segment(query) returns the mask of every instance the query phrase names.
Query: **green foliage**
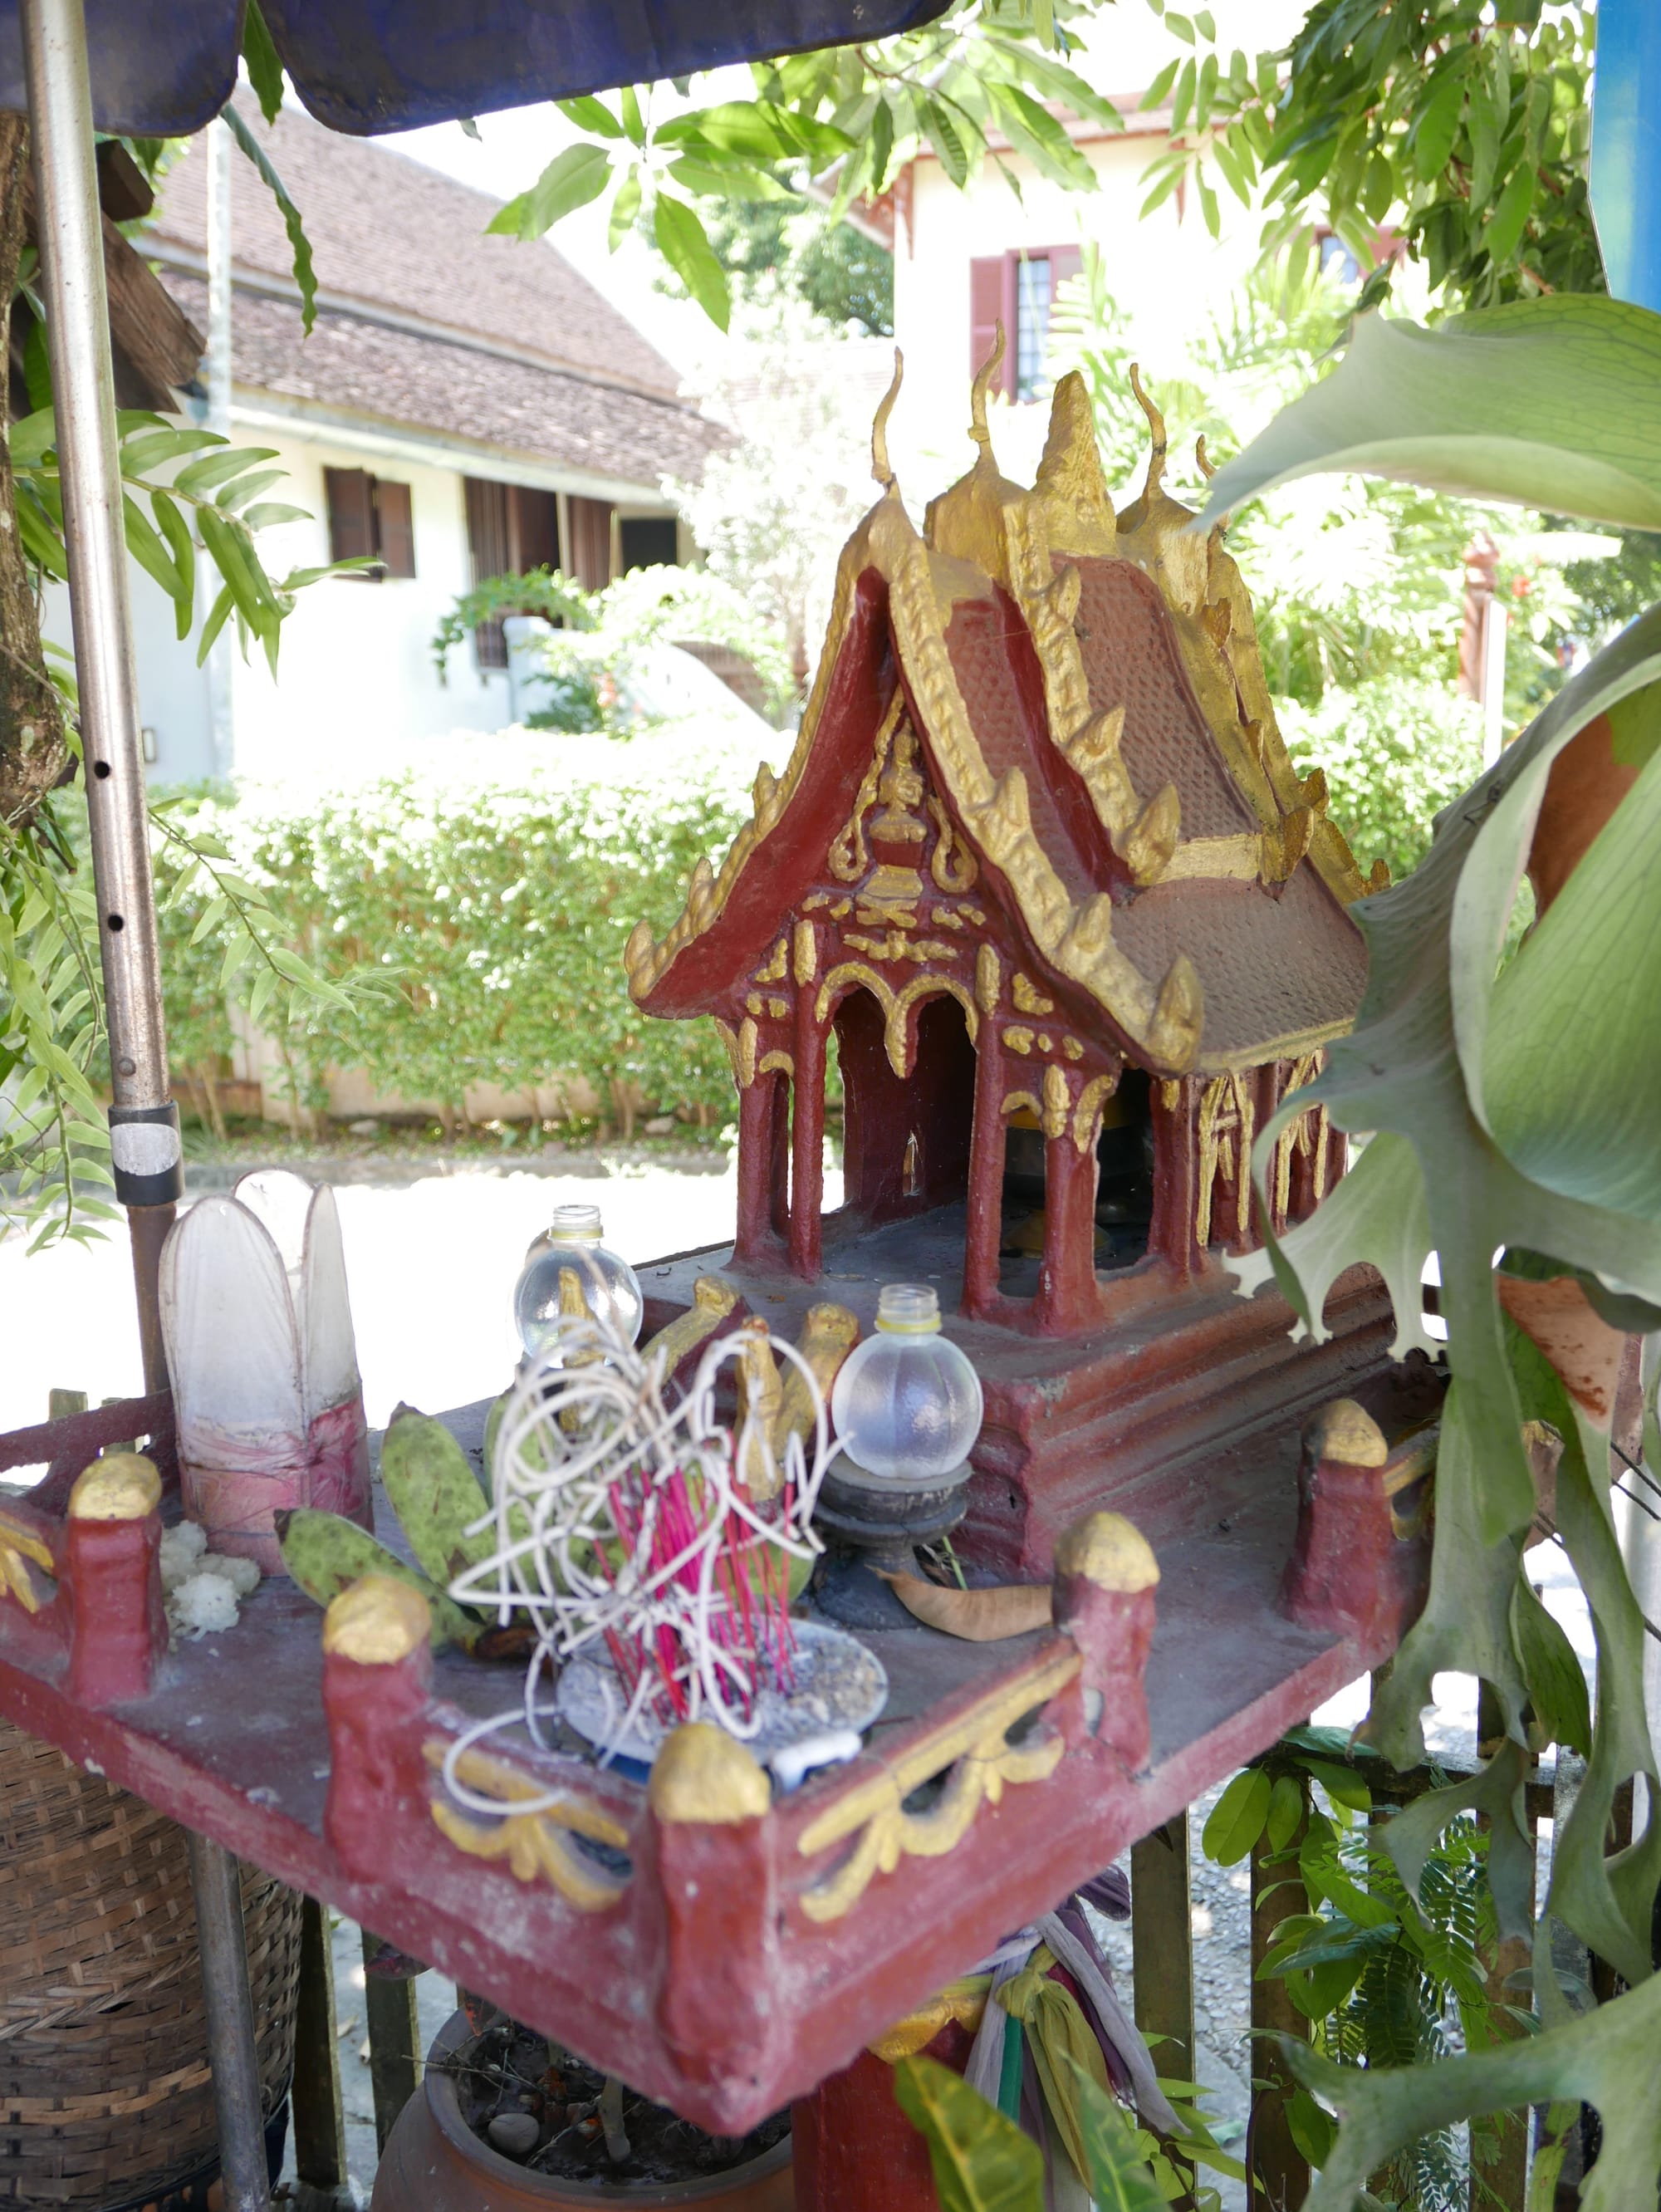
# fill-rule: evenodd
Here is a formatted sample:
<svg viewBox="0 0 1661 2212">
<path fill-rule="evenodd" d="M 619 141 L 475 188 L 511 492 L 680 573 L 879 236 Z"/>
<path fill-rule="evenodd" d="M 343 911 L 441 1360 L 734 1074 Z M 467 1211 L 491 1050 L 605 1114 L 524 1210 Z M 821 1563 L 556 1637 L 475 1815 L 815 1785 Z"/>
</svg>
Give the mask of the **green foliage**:
<svg viewBox="0 0 1661 2212">
<path fill-rule="evenodd" d="M 449 654 L 480 623 L 509 614 L 540 614 L 560 627 L 543 642 L 541 656 L 552 702 L 532 720 L 531 726 L 583 732 L 633 726 L 634 719 L 625 704 L 631 660 L 654 643 L 693 641 L 725 646 L 749 661 L 762 682 L 772 713 L 781 714 L 794 689 L 788 653 L 779 629 L 735 584 L 703 568 L 664 563 L 632 571 L 595 592 L 548 568 L 484 580 L 457 600 L 434 631 L 432 649 L 442 676 Z"/>
<path fill-rule="evenodd" d="M 1469 497 L 1524 503 L 1643 531 L 1661 522 L 1661 461 L 1634 428 L 1634 412 L 1652 410 L 1661 383 L 1661 315 L 1604 297 L 1564 296 L 1456 316 L 1431 330 L 1374 315 L 1360 319 L 1339 366 L 1291 405 L 1212 482 L 1208 520 L 1294 478 L 1334 470 L 1358 470 Z"/>
<path fill-rule="evenodd" d="M 781 627 L 757 607 L 754 593 L 746 592 L 737 581 L 700 567 L 665 564 L 637 569 L 615 580 L 594 600 L 597 641 L 621 664 L 629 654 L 653 643 L 689 640 L 724 646 L 749 662 L 764 684 L 771 713 L 780 716 L 793 694 L 794 679 Z"/>
<path fill-rule="evenodd" d="M 1397 880 L 1418 866 L 1430 847 L 1435 817 L 1464 789 L 1482 763 L 1481 712 L 1474 702 L 1456 696 L 1445 676 L 1438 678 L 1385 675 L 1349 691 L 1333 689 L 1311 710 L 1282 700 L 1279 713 L 1289 750 L 1301 774 L 1319 766 L 1327 776 L 1332 816 L 1343 828 L 1365 870 L 1374 857 L 1385 858 Z"/>
<path fill-rule="evenodd" d="M 1076 27 L 1094 12 L 1096 0 L 954 0 L 937 21 L 900 38 L 805 52 L 752 64 L 753 95 L 688 107 L 688 82 L 626 88 L 606 98 L 586 95 L 558 104 L 584 138 L 555 155 L 536 184 L 501 210 L 490 228 L 525 239 L 539 237 L 572 209 L 613 191 L 609 230 L 613 249 L 643 216 L 676 274 L 723 330 L 732 313 L 729 269 L 712 244 L 700 204 L 724 225 L 732 203 L 777 204 L 791 188 L 822 176 L 832 186 L 828 222 L 834 229 L 856 197 L 877 197 L 914 152 L 931 149 L 960 187 L 991 163 L 1019 193 L 1006 149 L 1024 154 L 1042 177 L 1073 191 L 1093 191 L 1096 175 L 1066 133 L 1064 115 L 1117 130 L 1118 112 L 1078 74 Z M 822 261 L 809 284 L 834 298 L 840 288 Z"/>
<path fill-rule="evenodd" d="M 303 218 L 264 147 L 231 100 L 227 102 L 221 115 L 233 140 L 252 164 L 270 193 L 282 216 L 291 251 L 293 271 L 300 295 L 302 335 L 309 337 L 316 319 L 317 280 L 311 246 L 304 228 Z"/>
<path fill-rule="evenodd" d="M 446 680 L 449 657 L 479 626 L 506 616 L 539 615 L 554 623 L 582 630 L 594 627 L 593 595 L 565 574 L 544 566 L 527 572 L 500 574 L 483 579 L 459 596 L 439 623 L 430 648 L 441 683 Z"/>
<path fill-rule="evenodd" d="M 203 626 L 198 663 L 233 613 L 246 648 L 251 635 L 263 646 L 275 675 L 282 623 L 293 608 L 296 591 L 354 562 L 292 571 L 279 582 L 267 575 L 254 541 L 261 528 L 307 516 L 306 511 L 264 496 L 286 473 L 261 465 L 275 458 L 275 449 L 237 447 L 207 430 L 176 428 L 159 416 L 139 410 L 118 413 L 118 459 L 125 485 L 124 520 L 129 553 L 173 602 L 178 637 L 188 637 L 195 617 L 197 546 L 203 546 L 224 581 Z M 24 417 L 10 430 L 17 527 L 27 560 L 43 577 L 67 578 L 63 499 L 52 410 L 47 406 Z"/>
<path fill-rule="evenodd" d="M 779 198 L 715 199 L 704 207 L 704 217 L 712 250 L 739 299 L 763 306 L 781 292 L 799 299 L 821 319 L 839 328 L 857 325 L 870 336 L 893 334 L 893 253 L 846 222 L 830 223 L 821 205 L 783 187 Z M 672 277 L 666 289 L 677 289 Z"/>
<path fill-rule="evenodd" d="M 1419 0 L 1381 9 L 1377 0 L 1317 0 L 1287 49 L 1250 58 L 1237 49 L 1225 56 L 1207 16 L 1192 21 L 1150 0 L 1185 47 L 1154 82 L 1143 105 L 1155 108 L 1171 98 L 1176 143 L 1150 167 L 1144 213 L 1189 183 L 1214 236 L 1221 225 L 1214 174 L 1248 208 L 1261 196 L 1270 211 L 1264 244 L 1272 249 L 1325 220 L 1372 272 L 1361 301 L 1370 307 L 1390 285 L 1392 263 L 1373 268 L 1385 234 L 1424 269 L 1431 286 L 1477 307 L 1545 293 L 1600 292 L 1604 285 L 1586 191 L 1595 14 L 1590 0 L 1573 0 L 1545 15 L 1536 0 L 1495 9 L 1479 0 Z"/>
<path fill-rule="evenodd" d="M 1146 2146 L 1152 2140 L 1137 2130 L 1118 2101 L 1076 2063 L 1072 2068 L 1088 2183 L 1099 2212 L 1162 2212 L 1167 2198 L 1147 2160 Z"/>
<path fill-rule="evenodd" d="M 32 1247 L 94 1235 L 112 1210 L 98 1191 L 109 1186 L 107 1131 L 100 1093 L 106 1061 L 98 921 L 85 849 L 85 814 L 73 797 L 58 794 L 27 825 L 0 824 L 0 1221 L 28 1231 Z M 126 411 L 117 417 L 128 550 L 172 599 L 181 640 L 196 618 L 197 532 L 223 583 L 203 629 L 201 656 L 234 611 L 244 647 L 258 638 L 275 672 L 281 628 L 300 590 L 330 569 L 297 569 L 277 582 L 265 572 L 255 539 L 260 529 L 304 512 L 264 497 L 282 472 L 264 468 L 270 451 L 235 447 L 208 431 L 175 429 L 154 414 Z M 209 1059 L 201 1026 L 215 1030 L 214 1054 L 229 1047 L 202 970 L 211 963 L 243 975 L 246 1002 L 260 1010 L 305 1000 L 344 1016 L 347 1002 L 292 948 L 270 942 L 275 921 L 220 848 L 189 837 L 164 805 L 151 812 L 158 902 L 192 903 L 202 931 L 181 952 L 185 1046 Z M 66 577 L 63 495 L 50 407 L 27 416 L 11 428 L 16 528 L 27 561 L 40 577 Z M 47 641 L 45 660 L 72 713 L 75 690 L 62 653 Z"/>
<path fill-rule="evenodd" d="M 300 1099 L 316 1101 L 330 1065 L 362 1068 L 377 1092 L 464 1115 L 464 1092 L 476 1084 L 546 1092 L 564 1075 L 585 1078 L 610 1117 L 631 1127 L 634 1093 L 718 1127 L 732 1108 L 731 1071 L 712 1024 L 647 1019 L 628 997 L 621 948 L 642 917 L 661 935 L 680 911 L 695 860 L 722 848 L 748 811 L 730 746 L 701 753 L 676 734 L 620 749 L 608 740 L 482 741 L 476 754 L 489 773 L 401 777 L 314 802 L 302 817 L 197 795 L 176 800 L 170 818 L 198 845 L 228 850 L 268 915 L 272 959 L 306 962 L 328 983 L 356 990 L 352 1012 L 318 999 L 297 1002 L 274 1030 Z M 169 1030 L 195 1058 L 229 1050 L 228 1001 L 247 1009 L 259 975 L 248 961 L 215 978 L 198 955 L 215 930 L 203 885 L 166 902 L 161 923 Z"/>
<path fill-rule="evenodd" d="M 1582 2098 L 1600 2111 L 1604 2143 L 1583 2199 L 1588 2212 L 1615 2212 L 1654 2194 L 1661 2148 L 1651 2087 L 1658 1986 L 1652 1972 L 1652 1907 L 1661 1874 L 1661 1823 L 1652 1816 L 1626 1850 L 1606 1856 L 1607 1822 L 1622 1779 L 1658 1771 L 1645 1708 L 1643 1619 L 1614 1532 L 1608 1435 L 1498 1305 L 1494 1252 L 1527 1254 L 1529 1272 L 1573 1276 L 1600 1302 L 1619 1294 L 1623 1326 L 1647 1331 L 1661 1322 L 1661 1261 L 1655 1234 L 1655 856 L 1661 828 L 1661 771 L 1647 705 L 1622 712 L 1640 774 L 1585 851 L 1548 915 L 1502 966 L 1514 897 L 1554 762 L 1589 721 L 1639 701 L 1661 681 L 1661 608 L 1650 609 L 1569 681 L 1491 770 L 1444 812 L 1427 861 L 1409 880 L 1357 909 L 1369 949 L 1369 983 L 1353 1036 L 1335 1042 L 1314 1090 L 1339 1127 L 1374 1133 L 1355 1168 L 1306 1226 L 1270 1246 L 1269 1264 L 1316 1335 L 1325 1285 L 1364 1256 L 1385 1272 L 1403 1340 L 1416 1334 L 1420 1271 L 1436 1249 L 1452 1377 L 1441 1422 L 1430 1595 L 1378 1692 L 1371 1733 L 1399 1765 L 1422 1756 L 1422 1713 L 1440 1670 L 1474 1673 L 1493 1690 L 1507 1741 L 1477 1778 L 1424 1810 L 1406 1838 L 1405 1876 L 1434 1823 L 1479 1802 L 1494 1820 L 1490 1883 L 1500 1928 L 1533 1917 L 1524 1854 L 1509 1835 L 1530 1721 L 1580 1734 L 1585 1719 L 1519 1588 L 1524 1539 L 1539 1508 L 1520 1433 L 1525 1419 L 1543 1421 L 1561 1438 L 1555 1528 L 1586 1595 L 1598 1650 L 1587 1774 L 1555 1843 L 1550 1892 L 1534 1930 L 1533 2001 L 1544 2030 L 1529 2044 L 1395 2072 L 1340 2077 L 1310 2060 L 1306 2077 L 1345 2122 L 1309 2209 L 1349 2207 L 1363 2178 L 1429 2128 L 1519 2103 Z M 1622 366 L 1647 360 L 1661 323 L 1603 302 L 1546 300 L 1466 322 L 1504 325 L 1497 349 L 1455 331 L 1444 348 L 1419 335 L 1405 374 L 1440 362 L 1419 426 L 1428 448 L 1391 456 L 1405 472 L 1447 477 L 1450 424 L 1470 431 L 1458 482 L 1478 495 L 1547 498 L 1635 520 L 1649 496 L 1641 458 L 1661 435 L 1661 382 Z M 1552 1921 L 1561 1921 L 1634 1987 L 1578 2021 L 1550 1961 Z M 1526 380 L 1546 361 L 1574 371 L 1580 428 L 1564 440 L 1554 422 L 1517 418 L 1506 368 Z M 1312 420 L 1306 402 L 1300 427 L 1276 428 L 1238 464 L 1237 487 L 1270 480 Z M 1258 1185 L 1282 1123 L 1276 1116 L 1253 1151 Z M 1559 1070 L 1597 1070 L 1573 1093 Z"/>
<path fill-rule="evenodd" d="M 967 2083 L 960 2074 L 923 2054 L 904 2058 L 894 2068 L 894 2094 L 906 2115 L 924 2136 L 942 2212 L 1041 2212 L 1045 2199 L 1043 2154 L 1014 2122 Z"/>
<path fill-rule="evenodd" d="M 1485 1986 L 1482 1952 L 1495 1940 L 1495 1913 L 1483 1881 L 1490 1845 L 1470 1813 L 1481 1796 L 1468 1785 L 1422 1797 L 1390 1821 L 1374 1822 L 1367 1768 L 1378 1754 L 1350 1752 L 1338 1730 L 1298 1729 L 1230 1783 L 1207 1824 L 1201 1846 L 1215 1863 L 1231 1864 L 1263 1844 L 1264 1894 L 1286 1900 L 1258 1977 L 1283 1981 L 1293 2003 L 1309 2022 L 1312 2047 L 1344 2068 L 1404 2068 L 1495 2043 L 1510 2022 L 1511 2007 L 1491 1998 Z M 1376 2194 L 1412 2212 L 1464 2212 L 1470 2183 L 1464 2154 L 1452 2130 L 1446 2126 L 1403 2143 L 1370 2183 Z M 1289 2100 L 1288 2124 L 1311 2165 L 1322 2168 L 1331 2156 L 1334 2130 L 1323 2107 L 1304 2089 Z M 1318 1783 L 1325 1808 L 1310 1791 Z"/>
</svg>

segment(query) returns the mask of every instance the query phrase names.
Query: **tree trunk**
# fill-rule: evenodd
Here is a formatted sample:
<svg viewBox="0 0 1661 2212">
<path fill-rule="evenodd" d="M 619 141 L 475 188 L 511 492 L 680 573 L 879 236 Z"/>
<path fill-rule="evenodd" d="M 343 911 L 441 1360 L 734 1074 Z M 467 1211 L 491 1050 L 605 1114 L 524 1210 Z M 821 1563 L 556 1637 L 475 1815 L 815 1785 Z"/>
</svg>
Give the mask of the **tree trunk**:
<svg viewBox="0 0 1661 2212">
<path fill-rule="evenodd" d="M 58 699 L 47 674 L 40 644 L 37 605 L 16 524 L 15 490 L 9 438 L 0 439 L 0 823 L 15 829 L 29 822 L 43 797 L 59 781 L 70 758 Z M 0 113 L 0 362 L 9 379 L 9 320 L 24 234 L 24 191 L 28 155 L 27 120 L 16 113 Z"/>
</svg>

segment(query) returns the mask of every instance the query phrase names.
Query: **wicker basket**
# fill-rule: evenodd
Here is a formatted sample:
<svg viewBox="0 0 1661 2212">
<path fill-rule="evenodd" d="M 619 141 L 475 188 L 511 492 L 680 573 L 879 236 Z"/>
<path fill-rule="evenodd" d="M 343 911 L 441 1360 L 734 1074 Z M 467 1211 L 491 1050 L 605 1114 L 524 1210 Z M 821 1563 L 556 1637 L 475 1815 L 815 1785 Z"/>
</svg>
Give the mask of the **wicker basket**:
<svg viewBox="0 0 1661 2212">
<path fill-rule="evenodd" d="M 112 2211 L 166 2196 L 215 2167 L 216 2134 L 185 1835 L 173 1821 L 0 1720 L 0 2205 Z M 300 1954 L 300 1899 L 269 1877 L 245 1867 L 241 1876 L 250 1975 L 267 2118 L 282 2104 L 291 2073 Z"/>
</svg>

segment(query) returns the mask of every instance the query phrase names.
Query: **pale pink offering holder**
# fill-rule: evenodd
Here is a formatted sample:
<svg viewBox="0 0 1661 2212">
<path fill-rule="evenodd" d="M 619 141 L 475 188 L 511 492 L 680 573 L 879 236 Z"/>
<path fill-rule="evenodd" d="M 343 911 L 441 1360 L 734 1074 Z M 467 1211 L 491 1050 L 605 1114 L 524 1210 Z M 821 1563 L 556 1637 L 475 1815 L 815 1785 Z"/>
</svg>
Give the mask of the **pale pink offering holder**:
<svg viewBox="0 0 1661 2212">
<path fill-rule="evenodd" d="M 170 1232 L 161 1261 L 161 1319 L 173 1395 L 182 1491 L 186 1514 L 206 1530 L 210 1549 L 252 1558 L 266 1573 L 282 1570 L 275 1512 L 314 1506 L 372 1525 L 369 1453 L 337 1210 L 332 1190 L 280 1170 L 245 1175 L 230 1194 L 198 1199 Z"/>
</svg>

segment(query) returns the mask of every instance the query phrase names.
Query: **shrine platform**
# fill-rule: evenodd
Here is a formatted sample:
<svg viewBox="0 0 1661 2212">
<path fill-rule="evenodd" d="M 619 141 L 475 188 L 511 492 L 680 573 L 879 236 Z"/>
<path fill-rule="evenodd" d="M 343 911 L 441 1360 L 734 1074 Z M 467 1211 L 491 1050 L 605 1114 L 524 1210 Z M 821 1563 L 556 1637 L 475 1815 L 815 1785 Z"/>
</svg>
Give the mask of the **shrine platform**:
<svg viewBox="0 0 1661 2212">
<path fill-rule="evenodd" d="M 333 1907 L 707 2129 L 736 2135 L 810 2087 L 995 1945 L 1390 1654 L 1421 1598 L 1427 1547 L 1416 1529 L 1397 1529 L 1396 1563 L 1365 1615 L 1323 1629 L 1290 1619 L 1282 1588 L 1295 1544 L 1306 1552 L 1312 1508 L 1294 1416 L 1241 1425 L 1238 1410 L 1224 1450 L 1212 1435 L 1169 1467 L 1170 1523 L 1155 1536 L 1160 1576 L 1146 1668 L 1121 1670 L 1084 1613 L 1107 1601 L 1057 1584 L 1058 1629 L 995 1644 L 965 1644 L 924 1628 L 870 1635 L 892 1693 L 859 1758 L 759 1808 L 680 1806 L 570 1750 L 543 1754 L 516 1729 L 470 1759 L 467 1778 L 504 1805 L 500 1823 L 464 1814 L 446 1800 L 435 1764 L 466 1723 L 518 1702 L 522 1673 L 448 1651 L 377 1669 L 324 1655 L 319 1611 L 292 1584 L 270 1578 L 248 1599 L 235 1629 L 183 1644 L 157 1662 L 148 1693 L 100 1710 L 70 1692 L 75 1642 L 97 1631 L 73 1606 L 73 1559 L 55 1534 L 58 1589 L 36 1613 L 0 1595 L 0 1712 L 84 1765 Z M 1391 1446 L 1367 1480 L 1397 1500 L 1426 1481 L 1434 1441 L 1422 1424 L 1430 1369 L 1375 1367 L 1363 1390 Z M 66 1421 L 14 1443 L 54 1464 L 50 1487 L 0 1497 L 9 1520 L 60 1510 L 67 1476 L 144 1413 L 168 1443 L 164 1398 Z M 444 1417 L 477 1465 L 487 1404 Z M 553 1811 L 515 1815 L 512 1799 L 553 1787 L 564 1794 Z M 377 1534 L 395 1551 L 408 1549 L 377 1486 Z"/>
</svg>

